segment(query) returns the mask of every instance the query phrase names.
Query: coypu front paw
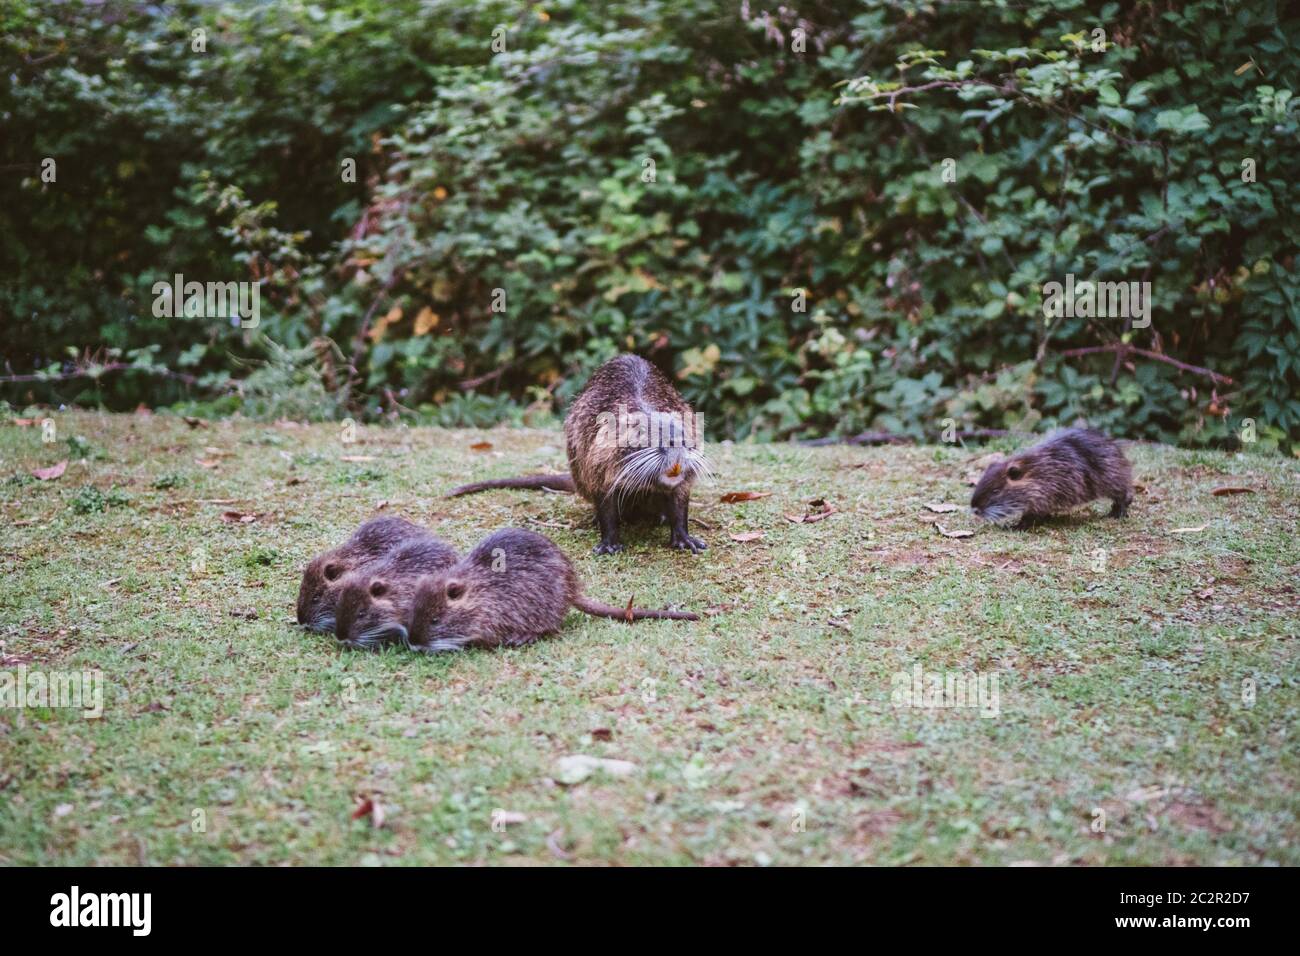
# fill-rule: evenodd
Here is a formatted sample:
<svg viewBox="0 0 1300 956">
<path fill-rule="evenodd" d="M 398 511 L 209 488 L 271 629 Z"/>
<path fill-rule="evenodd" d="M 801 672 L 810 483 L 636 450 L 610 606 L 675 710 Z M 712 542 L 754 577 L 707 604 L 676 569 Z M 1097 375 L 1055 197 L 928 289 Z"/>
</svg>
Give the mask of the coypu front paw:
<svg viewBox="0 0 1300 956">
<path fill-rule="evenodd" d="M 623 552 L 626 548 L 620 543 L 602 541 L 594 550 L 594 554 L 599 555 L 608 555 Z"/>
<path fill-rule="evenodd" d="M 693 553 L 699 553 L 707 549 L 707 544 L 702 540 L 685 533 L 674 532 L 670 538 L 669 544 L 671 548 L 682 550 L 689 550 Z"/>
</svg>

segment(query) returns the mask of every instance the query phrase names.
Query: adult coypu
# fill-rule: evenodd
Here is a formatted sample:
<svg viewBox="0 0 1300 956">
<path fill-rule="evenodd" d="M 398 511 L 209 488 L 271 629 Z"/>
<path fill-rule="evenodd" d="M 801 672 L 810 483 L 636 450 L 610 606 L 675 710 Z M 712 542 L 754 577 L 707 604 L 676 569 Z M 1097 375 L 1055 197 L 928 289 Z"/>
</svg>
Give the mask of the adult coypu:
<svg viewBox="0 0 1300 956">
<path fill-rule="evenodd" d="M 568 608 L 573 607 L 587 614 L 626 621 L 649 619 L 698 620 L 697 615 L 688 612 L 615 607 L 586 597 L 573 566 L 559 548 L 546 537 L 528 530 L 509 528 L 490 534 L 456 565 L 439 574 L 419 580 L 406 624 L 407 644 L 414 650 L 431 653 L 457 650 L 471 646 L 519 646 L 559 630 Z"/>
<path fill-rule="evenodd" d="M 697 477 L 708 474 L 711 468 L 701 450 L 702 430 L 699 418 L 658 368 L 636 355 L 624 354 L 607 361 L 592 374 L 566 415 L 564 428 L 570 473 L 489 480 L 461 486 L 448 493 L 449 498 L 492 488 L 539 488 L 575 492 L 594 505 L 601 538 L 594 552 L 607 555 L 624 549 L 619 540 L 619 523 L 624 514 L 645 513 L 662 517 L 670 526 L 669 546 L 697 553 L 707 548 L 706 542 L 688 533 L 690 491 Z"/>
<path fill-rule="evenodd" d="M 399 516 L 381 516 L 366 521 L 342 545 L 326 551 L 311 560 L 304 571 L 297 602 L 297 623 L 311 630 L 329 632 L 335 629 L 337 599 L 342 580 L 350 572 L 381 557 L 403 543 L 429 534 L 425 529 Z"/>
<path fill-rule="evenodd" d="M 386 643 L 405 642 L 406 628 L 403 621 L 409 610 L 416 584 L 422 577 L 447 570 L 457 563 L 459 555 L 441 540 L 427 532 L 402 543 L 385 555 L 356 569 L 345 577 L 338 588 L 336 637 L 342 645 L 354 648 L 373 649 Z"/>
<path fill-rule="evenodd" d="M 594 505 L 601 538 L 595 552 L 602 555 L 620 551 L 619 522 L 625 506 L 645 508 L 663 515 L 670 527 L 669 546 L 697 553 L 708 546 L 688 532 L 690 490 L 698 476 L 709 473 L 709 464 L 700 449 L 701 429 L 698 417 L 659 370 L 641 357 L 625 353 L 608 361 L 593 373 L 566 416 L 564 426 L 570 472 L 577 493 Z"/>
<path fill-rule="evenodd" d="M 1126 515 L 1133 495 L 1131 465 L 1116 442 L 1101 431 L 1075 428 L 1056 433 L 1037 445 L 989 465 L 973 492 L 971 506 L 977 516 L 992 522 L 1026 527 L 1038 519 L 1105 497 L 1112 500 L 1110 516 L 1120 518 Z"/>
</svg>

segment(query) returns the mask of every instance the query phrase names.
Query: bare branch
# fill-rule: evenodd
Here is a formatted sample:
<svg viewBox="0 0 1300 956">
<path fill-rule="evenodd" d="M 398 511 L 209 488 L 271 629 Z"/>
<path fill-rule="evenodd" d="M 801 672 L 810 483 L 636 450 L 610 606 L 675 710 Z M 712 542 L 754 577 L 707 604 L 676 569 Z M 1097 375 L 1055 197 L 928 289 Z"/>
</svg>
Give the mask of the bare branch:
<svg viewBox="0 0 1300 956">
<path fill-rule="evenodd" d="M 1236 384 L 1232 378 L 1210 369 L 1185 363 L 1164 354 L 1145 349 L 1135 347 L 1121 343 L 1107 345 L 1086 347 L 1067 350 L 1057 353 L 1059 357 L 1066 358 L 1077 357 L 1091 354 L 1116 353 L 1127 355 L 1139 355 L 1149 359 L 1171 365 L 1181 370 L 1210 378 L 1214 382 L 1230 385 Z"/>
</svg>

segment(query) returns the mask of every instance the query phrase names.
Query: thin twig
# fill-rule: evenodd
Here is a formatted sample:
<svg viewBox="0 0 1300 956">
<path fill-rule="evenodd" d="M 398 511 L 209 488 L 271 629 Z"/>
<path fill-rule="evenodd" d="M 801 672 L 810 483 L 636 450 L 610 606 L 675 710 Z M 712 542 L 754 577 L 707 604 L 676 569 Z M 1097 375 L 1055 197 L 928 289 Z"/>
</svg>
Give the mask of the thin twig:
<svg viewBox="0 0 1300 956">
<path fill-rule="evenodd" d="M 1123 352 L 1130 355 L 1140 355 L 1149 359 L 1171 365 L 1181 370 L 1205 376 L 1216 382 L 1229 385 L 1237 384 L 1232 378 L 1210 369 L 1185 363 L 1158 352 L 1119 343 L 1109 345 L 1085 347 L 1067 350 L 1057 353 L 1060 358 L 1068 358 L 1094 354 Z"/>
<path fill-rule="evenodd" d="M 463 390 L 470 390 L 499 378 L 514 365 L 514 361 L 505 363 L 505 364 L 491 372 L 477 377 L 465 380 L 459 383 L 459 387 Z"/>
<path fill-rule="evenodd" d="M 0 384 L 35 382 L 51 382 L 72 380 L 86 378 L 95 378 L 108 373 L 120 371 L 137 371 L 161 376 L 177 380 L 189 385 L 196 386 L 200 385 L 198 378 L 192 375 L 161 368 L 139 366 L 128 363 L 110 363 L 110 364 L 60 373 L 35 373 L 0 376 Z M 212 385 L 202 386 L 212 388 Z"/>
</svg>

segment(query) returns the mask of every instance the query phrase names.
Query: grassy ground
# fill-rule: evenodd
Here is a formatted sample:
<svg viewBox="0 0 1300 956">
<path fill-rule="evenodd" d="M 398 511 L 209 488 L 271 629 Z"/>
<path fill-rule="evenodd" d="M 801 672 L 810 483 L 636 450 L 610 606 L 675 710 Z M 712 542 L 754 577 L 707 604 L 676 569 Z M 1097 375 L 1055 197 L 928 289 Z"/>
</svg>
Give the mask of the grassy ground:
<svg viewBox="0 0 1300 956">
<path fill-rule="evenodd" d="M 1104 520 L 1105 504 L 1025 533 L 986 528 L 969 538 L 946 538 L 936 530 L 974 527 L 966 513 L 931 514 L 926 503 L 966 503 L 979 449 L 713 446 L 718 479 L 694 495 L 709 550 L 698 558 L 666 550 L 663 527 L 633 529 L 625 555 L 595 559 L 588 509 L 572 496 L 502 491 L 448 502 L 438 494 L 458 481 L 564 466 L 558 432 L 365 429 L 344 447 L 337 427 L 214 423 L 192 429 L 172 416 L 57 415 L 58 442 L 42 444 L 40 426 L 0 425 L 0 671 L 99 668 L 107 681 L 104 717 L 88 721 L 71 709 L 0 709 L 0 863 L 836 863 L 1300 864 L 1296 818 L 1300 466 L 1274 458 L 1132 447 L 1140 491 L 1128 521 Z M 544 531 L 574 558 L 591 594 L 613 603 L 678 604 L 705 612 L 702 623 L 650 622 L 633 627 L 571 613 L 563 634 L 525 649 L 434 657 L 347 653 L 291 624 L 300 570 L 312 554 L 340 540 L 383 502 L 467 550 L 489 530 L 512 524 Z M 1000 713 L 894 706 L 892 676 L 920 664 L 925 671 L 997 677 Z M 631 762 L 635 770 L 565 783 L 560 758 L 578 754 Z M 818 497 L 837 510 L 824 520 L 794 523 Z M 40 482 L 30 472 L 72 458 L 62 477 Z M 723 505 L 722 492 L 771 491 L 764 499 Z M 384 821 L 352 815 L 364 799 L 382 808 Z M 1223 485 L 1250 486 L 1254 494 L 1211 495 Z"/>
</svg>

